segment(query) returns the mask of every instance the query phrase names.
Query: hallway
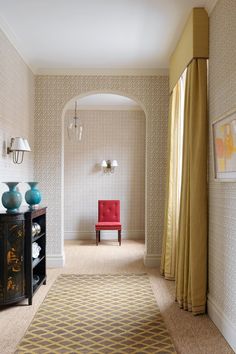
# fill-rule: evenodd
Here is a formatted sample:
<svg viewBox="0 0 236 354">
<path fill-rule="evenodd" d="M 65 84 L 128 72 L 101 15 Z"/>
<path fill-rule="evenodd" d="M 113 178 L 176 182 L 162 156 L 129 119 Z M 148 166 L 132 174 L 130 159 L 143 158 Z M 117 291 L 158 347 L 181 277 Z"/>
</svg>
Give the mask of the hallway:
<svg viewBox="0 0 236 354">
<path fill-rule="evenodd" d="M 17 344 L 21 339 L 33 318 L 34 315 L 57 276 L 62 273 L 79 273 L 83 274 L 110 273 L 136 273 L 145 272 L 149 274 L 152 287 L 165 322 L 175 345 L 177 352 L 183 354 L 231 354 L 233 352 L 215 326 L 207 316 L 199 316 L 195 317 L 190 313 L 180 310 L 174 302 L 174 283 L 164 280 L 159 274 L 159 269 L 146 268 L 143 263 L 144 244 L 140 241 L 133 241 L 123 240 L 121 248 L 117 246 L 117 242 L 109 241 L 104 241 L 97 247 L 94 242 L 86 241 L 66 241 L 65 245 L 66 263 L 64 269 L 48 269 L 48 278 L 47 285 L 41 287 L 34 297 L 32 306 L 27 306 L 27 301 L 15 306 L 1 309 L 0 322 L 0 348 L 1 354 L 13 354 Z"/>
</svg>

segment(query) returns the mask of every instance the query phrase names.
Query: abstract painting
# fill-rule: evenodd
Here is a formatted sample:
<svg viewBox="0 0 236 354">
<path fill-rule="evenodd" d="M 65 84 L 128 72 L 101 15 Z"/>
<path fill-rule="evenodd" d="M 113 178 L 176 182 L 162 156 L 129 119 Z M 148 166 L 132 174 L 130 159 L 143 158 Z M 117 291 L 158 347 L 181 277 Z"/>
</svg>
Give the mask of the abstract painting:
<svg viewBox="0 0 236 354">
<path fill-rule="evenodd" d="M 214 177 L 218 180 L 228 181 L 236 180 L 236 111 L 235 110 L 226 114 L 217 120 L 212 124 L 213 136 L 214 167 Z"/>
</svg>

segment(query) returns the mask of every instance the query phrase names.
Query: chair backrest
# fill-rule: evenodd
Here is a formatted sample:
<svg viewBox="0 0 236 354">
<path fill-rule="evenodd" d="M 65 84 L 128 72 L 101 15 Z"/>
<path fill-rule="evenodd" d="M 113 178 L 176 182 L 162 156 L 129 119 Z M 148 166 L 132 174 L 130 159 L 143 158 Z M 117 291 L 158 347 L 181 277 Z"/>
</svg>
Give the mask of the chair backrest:
<svg viewBox="0 0 236 354">
<path fill-rule="evenodd" d="M 101 222 L 120 222 L 120 200 L 99 200 L 98 203 L 98 221 Z"/>
</svg>

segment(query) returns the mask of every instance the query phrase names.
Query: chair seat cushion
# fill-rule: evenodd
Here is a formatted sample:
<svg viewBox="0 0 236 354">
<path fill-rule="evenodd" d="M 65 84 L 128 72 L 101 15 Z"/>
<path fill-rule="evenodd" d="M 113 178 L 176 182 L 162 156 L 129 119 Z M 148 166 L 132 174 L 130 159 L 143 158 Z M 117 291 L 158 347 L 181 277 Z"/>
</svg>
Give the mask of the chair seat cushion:
<svg viewBox="0 0 236 354">
<path fill-rule="evenodd" d="M 117 222 L 98 222 L 95 226 L 96 230 L 121 230 L 121 223 Z"/>
</svg>

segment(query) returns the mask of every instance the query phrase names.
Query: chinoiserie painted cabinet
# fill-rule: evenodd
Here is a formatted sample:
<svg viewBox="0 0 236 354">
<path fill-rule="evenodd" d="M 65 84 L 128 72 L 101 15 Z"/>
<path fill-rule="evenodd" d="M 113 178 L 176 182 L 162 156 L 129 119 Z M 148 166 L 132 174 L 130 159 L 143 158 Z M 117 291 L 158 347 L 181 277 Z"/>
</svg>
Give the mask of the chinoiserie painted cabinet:
<svg viewBox="0 0 236 354">
<path fill-rule="evenodd" d="M 32 304 L 32 297 L 41 284 L 46 283 L 46 208 L 38 208 L 40 209 L 30 211 L 27 209 L 22 209 L 18 212 L 13 214 L 9 214 L 3 211 L 0 214 L 0 305 L 5 305 L 18 302 L 27 297 L 29 304 Z M 32 244 L 37 241 L 40 249 L 40 253 L 36 259 L 32 259 Z M 32 226 L 34 222 L 39 225 L 40 233 L 34 236 L 32 232 Z"/>
</svg>

